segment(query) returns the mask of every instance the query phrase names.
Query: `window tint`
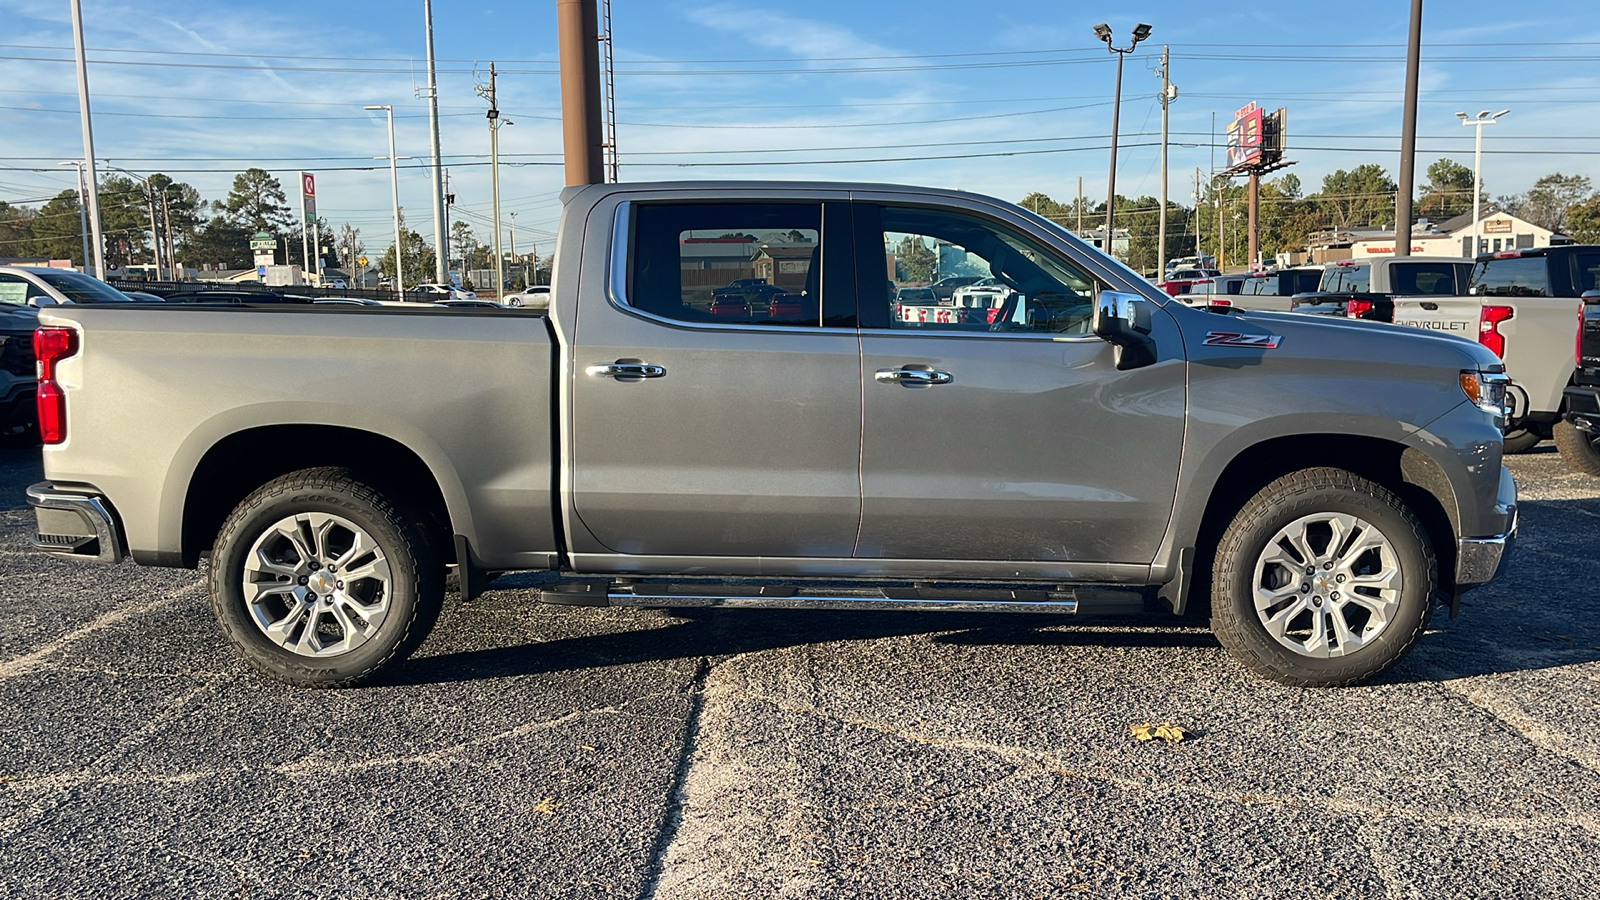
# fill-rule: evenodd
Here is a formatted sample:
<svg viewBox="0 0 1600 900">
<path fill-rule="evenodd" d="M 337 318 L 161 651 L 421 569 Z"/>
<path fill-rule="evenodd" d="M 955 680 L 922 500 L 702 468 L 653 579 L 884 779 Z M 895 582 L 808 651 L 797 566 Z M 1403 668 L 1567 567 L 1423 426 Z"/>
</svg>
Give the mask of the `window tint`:
<svg viewBox="0 0 1600 900">
<path fill-rule="evenodd" d="M 1322 289 L 1326 291 L 1339 292 L 1367 292 L 1370 278 L 1370 266 L 1361 265 L 1359 266 L 1334 266 L 1325 270 Z"/>
<path fill-rule="evenodd" d="M 1454 263 L 1402 263 L 1391 266 L 1391 293 L 1411 295 L 1454 295 L 1456 291 L 1454 269 Z"/>
<path fill-rule="evenodd" d="M 1472 279 L 1472 293 L 1488 296 L 1549 296 L 1546 260 L 1543 256 L 1513 257 L 1485 260 L 1477 264 Z"/>
<path fill-rule="evenodd" d="M 643 204 L 635 206 L 627 301 L 635 308 L 671 319 L 699 323 L 819 326 L 821 316 L 822 211 L 819 203 L 703 203 L 699 204 Z"/>
<path fill-rule="evenodd" d="M 1574 275 L 1577 292 L 1581 293 L 1589 291 L 1600 290 L 1600 253 L 1589 252 L 1574 254 Z"/>
<path fill-rule="evenodd" d="M 904 207 L 881 208 L 881 241 L 886 298 L 890 304 L 889 328 L 986 332 L 990 331 L 1088 334 L 1096 283 L 1055 252 L 1022 235 L 981 219 L 949 211 Z M 933 299 L 897 299 L 902 288 L 951 283 L 950 279 L 976 279 L 953 289 L 946 300 L 937 289 Z M 865 290 L 869 280 L 863 276 L 860 282 Z"/>
<path fill-rule="evenodd" d="M 39 271 L 38 277 L 76 303 L 121 302 L 130 302 L 128 297 L 100 280 L 78 272 L 58 271 Z"/>
</svg>

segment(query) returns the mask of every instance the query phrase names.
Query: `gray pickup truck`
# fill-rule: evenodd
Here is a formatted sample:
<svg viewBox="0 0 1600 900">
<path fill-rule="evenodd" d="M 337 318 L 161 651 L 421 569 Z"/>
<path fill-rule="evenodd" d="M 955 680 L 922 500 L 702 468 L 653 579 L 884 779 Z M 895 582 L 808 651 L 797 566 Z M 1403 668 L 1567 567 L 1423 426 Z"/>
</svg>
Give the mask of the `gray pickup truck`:
<svg viewBox="0 0 1600 900">
<path fill-rule="evenodd" d="M 878 185 L 694 183 L 586 186 L 565 191 L 549 311 L 436 308 L 57 306 L 41 310 L 39 406 L 46 481 L 30 488 L 40 550 L 67 557 L 205 568 L 220 627 L 255 667 L 293 684 L 336 687 L 367 682 L 419 645 L 440 611 L 451 566 L 468 600 L 498 571 L 548 570 L 547 602 L 677 608 L 700 605 L 1076 612 L 1144 610 L 1208 614 L 1220 641 L 1254 672 L 1293 685 L 1350 685 L 1387 668 L 1418 640 L 1433 607 L 1497 576 L 1516 534 L 1516 486 L 1500 461 L 1505 379 L 1493 353 L 1473 342 L 1375 323 L 1269 313 L 1217 314 L 1184 306 L 1050 222 L 1010 204 L 966 193 Z M 900 255 L 937 249 L 941 275 L 991 276 L 1011 288 L 1000 305 L 926 319 L 899 313 L 892 289 Z M 713 292 L 731 276 L 772 283 L 753 300 Z"/>
</svg>

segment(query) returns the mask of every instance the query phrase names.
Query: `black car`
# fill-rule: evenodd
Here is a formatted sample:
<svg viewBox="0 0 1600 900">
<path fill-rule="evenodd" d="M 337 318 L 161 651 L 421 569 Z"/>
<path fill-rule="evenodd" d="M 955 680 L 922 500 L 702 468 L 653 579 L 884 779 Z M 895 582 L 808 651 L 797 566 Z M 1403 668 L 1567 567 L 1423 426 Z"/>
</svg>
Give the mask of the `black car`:
<svg viewBox="0 0 1600 900">
<path fill-rule="evenodd" d="M 37 310 L 32 307 L 0 304 L 0 443 L 20 443 L 32 440 L 36 434 L 36 359 L 33 348 L 33 334 L 37 326 Z"/>
<path fill-rule="evenodd" d="M 271 303 L 292 303 L 307 302 L 309 298 L 289 298 L 275 292 L 264 290 L 199 289 L 177 291 L 166 296 L 166 302 L 170 304 L 217 304 L 235 306 Z"/>
</svg>

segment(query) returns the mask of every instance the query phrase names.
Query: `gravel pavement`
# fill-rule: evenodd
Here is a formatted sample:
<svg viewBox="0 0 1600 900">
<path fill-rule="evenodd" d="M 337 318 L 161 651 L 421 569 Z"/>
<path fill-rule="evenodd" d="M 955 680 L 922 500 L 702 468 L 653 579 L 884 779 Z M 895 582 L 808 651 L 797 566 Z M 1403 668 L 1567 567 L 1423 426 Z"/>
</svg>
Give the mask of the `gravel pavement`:
<svg viewBox="0 0 1600 900">
<path fill-rule="evenodd" d="M 1507 577 L 1466 597 L 1459 619 L 1438 618 L 1415 652 L 1377 684 L 1344 690 L 1291 690 L 1248 676 L 1204 629 L 1130 619 L 733 611 L 670 612 L 541 607 L 530 575 L 509 576 L 470 605 L 452 595 L 433 637 L 384 687 L 338 691 L 291 690 L 250 672 L 222 643 L 196 572 L 60 563 L 29 551 L 22 486 L 40 477 L 37 450 L 0 452 L 0 897 L 295 897 L 1256 897 L 1600 897 L 1600 577 L 1600 480 L 1570 473 L 1548 446 L 1511 461 L 1524 497 L 1521 540 Z M 1168 720 L 1192 731 L 1182 744 L 1132 742 L 1128 725 Z"/>
</svg>

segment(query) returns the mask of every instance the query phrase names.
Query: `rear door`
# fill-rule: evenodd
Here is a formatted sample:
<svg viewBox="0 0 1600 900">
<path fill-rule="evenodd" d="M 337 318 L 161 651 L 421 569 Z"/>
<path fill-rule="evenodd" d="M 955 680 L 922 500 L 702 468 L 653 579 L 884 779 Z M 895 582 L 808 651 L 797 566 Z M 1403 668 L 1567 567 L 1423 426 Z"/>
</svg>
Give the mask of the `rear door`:
<svg viewBox="0 0 1600 900">
<path fill-rule="evenodd" d="M 858 558 L 927 561 L 907 569 L 939 575 L 942 560 L 991 561 L 1000 574 L 1049 571 L 1090 579 L 1107 573 L 1091 564 L 1150 564 L 1171 515 L 1184 428 L 1185 366 L 1179 337 L 1169 314 L 1153 310 L 1161 362 L 1141 369 L 1118 371 L 1111 347 L 1090 333 L 1090 309 L 1101 284 L 1059 248 L 983 209 L 970 210 L 897 204 L 857 201 L 858 257 L 871 270 L 870 248 L 885 248 L 903 280 L 922 280 L 958 272 L 993 276 L 1011 289 L 990 308 L 957 310 L 962 316 L 939 322 L 888 313 L 888 297 L 869 290 L 877 271 L 864 272 L 861 283 L 864 392 L 863 509 Z M 1048 571 L 1016 565 L 1031 562 L 1054 563 Z"/>
<path fill-rule="evenodd" d="M 724 201 L 623 202 L 607 217 L 603 206 L 591 214 L 584 247 L 611 245 L 608 279 L 585 261 L 570 366 L 570 493 L 574 553 L 650 557 L 802 558 L 850 556 L 859 519 L 860 376 L 848 203 L 802 199 L 751 202 L 732 195 Z M 653 563 L 590 559 L 595 568 L 653 568 Z M 715 292 L 735 284 L 750 290 Z"/>
</svg>

